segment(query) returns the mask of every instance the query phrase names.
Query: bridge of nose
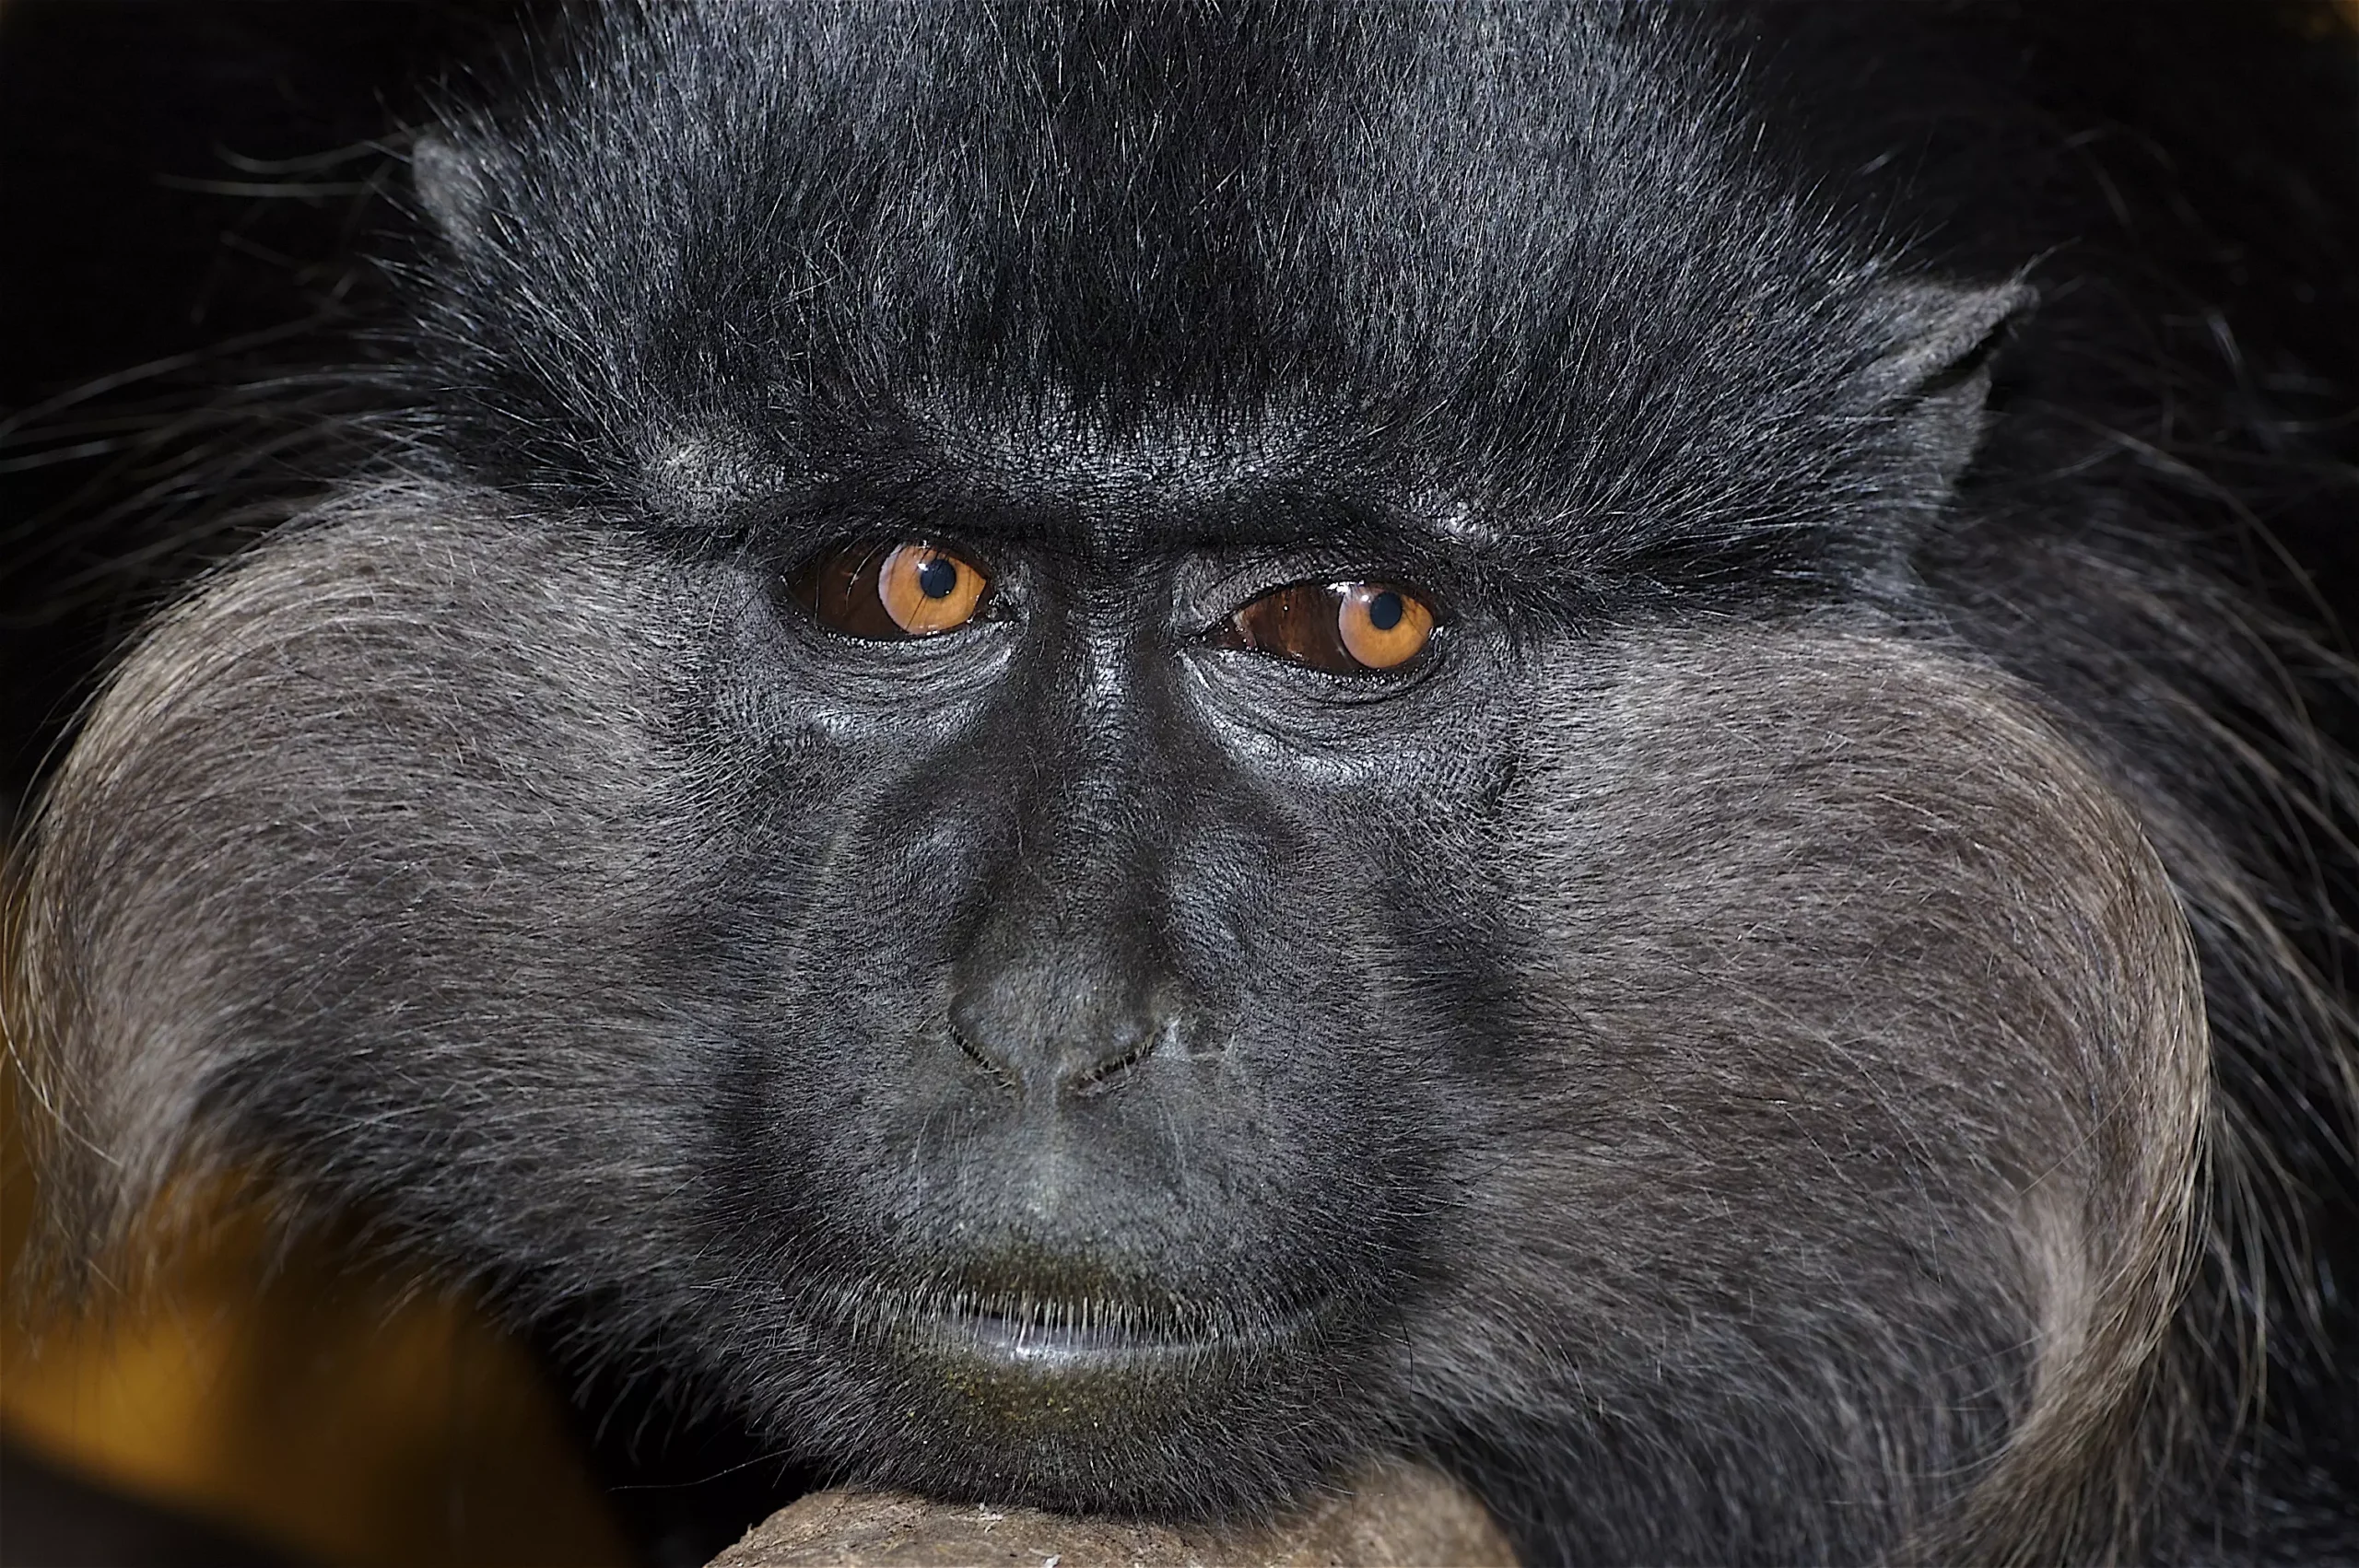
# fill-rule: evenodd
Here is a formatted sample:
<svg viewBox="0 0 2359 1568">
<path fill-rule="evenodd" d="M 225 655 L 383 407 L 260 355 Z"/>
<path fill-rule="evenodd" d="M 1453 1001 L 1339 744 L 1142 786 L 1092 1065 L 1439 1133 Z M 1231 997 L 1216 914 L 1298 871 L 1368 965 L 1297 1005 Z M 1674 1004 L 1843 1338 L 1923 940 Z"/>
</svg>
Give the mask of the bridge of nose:
<svg viewBox="0 0 2359 1568">
<path fill-rule="evenodd" d="M 1179 692 L 1169 640 L 1131 609 L 1116 606 L 1079 612 L 1007 697 L 1012 705 L 976 775 L 1007 815 L 1000 864 L 987 868 L 980 914 L 957 961 L 950 1019 L 961 1047 L 1030 1096 L 1083 1096 L 1110 1089 L 1144 1062 L 1201 1034 L 1174 931 L 1173 859 L 1188 840 L 1187 820 L 1218 807 L 1205 798 L 1219 770 L 1204 751 L 1206 738 Z M 1021 748 L 1007 750 L 1003 737 L 1023 734 Z"/>
</svg>

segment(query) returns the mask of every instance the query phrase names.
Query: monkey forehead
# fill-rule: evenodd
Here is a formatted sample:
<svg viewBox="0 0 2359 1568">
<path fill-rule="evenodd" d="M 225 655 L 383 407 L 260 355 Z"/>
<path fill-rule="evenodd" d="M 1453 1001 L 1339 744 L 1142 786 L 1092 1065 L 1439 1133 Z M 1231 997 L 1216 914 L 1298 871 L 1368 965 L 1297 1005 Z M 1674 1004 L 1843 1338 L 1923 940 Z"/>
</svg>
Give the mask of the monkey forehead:
<svg viewBox="0 0 2359 1568">
<path fill-rule="evenodd" d="M 913 397 L 897 405 L 909 444 L 848 462 L 796 467 L 764 457 L 759 441 L 730 427 L 651 431 L 643 462 L 643 492 L 659 513 L 688 526 L 733 526 L 752 514 L 774 527 L 837 530 L 847 521 L 900 527 L 950 524 L 966 536 L 1012 536 L 1097 556 L 1189 547 L 1277 546 L 1357 534 L 1466 551 L 1498 545 L 1508 532 L 1496 510 L 1415 474 L 1399 453 L 1344 452 L 1331 434 L 1347 421 L 1305 413 L 1288 418 L 1265 410 L 1250 422 L 1194 417 L 1185 409 L 1115 426 L 1044 392 L 1018 410 L 989 400 Z"/>
<path fill-rule="evenodd" d="M 456 130 L 474 173 L 447 184 L 484 210 L 447 223 L 452 236 L 425 334 L 455 436 L 473 433 L 472 462 L 602 488 L 641 481 L 654 427 L 727 426 L 780 473 L 831 473 L 898 448 L 948 404 L 1048 403 L 1085 411 L 1091 441 L 1052 451 L 1062 484 L 1169 488 L 1175 451 L 1183 485 L 1222 484 L 1301 457 L 1380 456 L 1444 492 L 1520 486 L 1537 496 L 1575 487 L 1634 514 L 1687 462 L 1732 476 L 1824 470 L 1763 450 L 1812 438 L 1832 386 L 1875 352 L 1848 312 L 1875 274 L 1761 168 L 1706 26 L 1607 4 L 1444 7 L 1313 6 L 1277 9 L 1020 7 L 1013 12 L 712 4 L 631 10 L 601 21 L 516 118 Z M 1191 447 L 1171 429 L 1251 431 L 1253 439 Z"/>
</svg>

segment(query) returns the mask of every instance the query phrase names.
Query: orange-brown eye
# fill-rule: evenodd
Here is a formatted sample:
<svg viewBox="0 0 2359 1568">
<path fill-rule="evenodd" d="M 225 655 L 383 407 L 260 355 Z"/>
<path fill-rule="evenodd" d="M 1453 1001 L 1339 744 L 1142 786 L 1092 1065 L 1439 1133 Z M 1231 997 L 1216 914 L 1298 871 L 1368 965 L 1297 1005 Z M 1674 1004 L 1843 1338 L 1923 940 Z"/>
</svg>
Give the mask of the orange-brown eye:
<svg viewBox="0 0 2359 1568">
<path fill-rule="evenodd" d="M 1377 671 L 1396 668 L 1421 652 L 1431 637 L 1434 622 L 1432 612 L 1423 602 L 1393 586 L 1355 582 L 1345 588 L 1337 619 L 1340 640 L 1347 652 L 1362 666 Z"/>
<path fill-rule="evenodd" d="M 878 571 L 878 593 L 888 616 L 906 634 L 916 638 L 955 629 L 973 618 L 986 583 L 980 570 L 947 552 L 921 544 L 901 544 L 886 556 Z"/>
<path fill-rule="evenodd" d="M 855 636 L 880 640 L 901 640 L 954 631 L 974 620 L 990 583 L 979 568 L 947 550 L 921 541 L 892 544 L 874 542 L 840 547 L 821 555 L 795 575 L 789 585 L 795 597 L 828 626 Z"/>
<path fill-rule="evenodd" d="M 1264 594 L 1236 613 L 1213 635 L 1214 645 L 1261 651 L 1326 672 L 1349 674 L 1392 670 L 1406 664 L 1426 647 L 1435 626 L 1432 606 L 1415 594 L 1395 585 L 1376 582 L 1297 583 Z"/>
</svg>

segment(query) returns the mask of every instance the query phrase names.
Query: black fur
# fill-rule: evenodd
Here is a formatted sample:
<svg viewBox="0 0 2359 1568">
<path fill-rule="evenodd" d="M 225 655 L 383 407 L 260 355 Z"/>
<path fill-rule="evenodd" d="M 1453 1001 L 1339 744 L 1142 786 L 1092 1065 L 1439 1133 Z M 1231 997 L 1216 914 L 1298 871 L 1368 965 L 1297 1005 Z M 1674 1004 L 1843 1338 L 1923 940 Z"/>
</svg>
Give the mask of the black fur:
<svg viewBox="0 0 2359 1568">
<path fill-rule="evenodd" d="M 2067 48 L 2029 14 L 1510 5 L 832 8 L 712 4 L 585 19 L 496 107 L 451 114 L 414 155 L 428 244 L 349 477 L 156 620 L 94 708 L 28 840 L 15 1018 L 64 1129 L 50 1159 L 60 1235 L 94 1252 L 191 1161 L 268 1154 L 297 1205 L 364 1207 L 431 1267 L 480 1281 L 595 1377 L 646 1378 L 818 1473 L 971 1497 L 1186 1516 L 1264 1509 L 1374 1451 L 1423 1456 L 1473 1483 L 1535 1562 L 2357 1555 L 2348 1305 L 2333 1272 L 2352 1253 L 2348 673 L 2271 543 L 2350 516 L 2353 319 L 2333 178 L 2216 155 L 2311 230 L 2224 260 L 2208 185 L 2138 142 L 2117 170 L 2044 96 Z M 990 617 L 938 640 L 861 643 L 820 626 L 785 587 L 815 552 L 864 537 L 951 539 L 995 576 Z M 1443 611 L 1432 656 L 1395 675 L 1337 678 L 1214 643 L 1227 614 L 1287 582 L 1405 582 Z M 2255 59 L 2308 59 L 2296 16 L 2189 13 Z M 1062 1371 L 992 1344 L 1056 1346 Z"/>
</svg>

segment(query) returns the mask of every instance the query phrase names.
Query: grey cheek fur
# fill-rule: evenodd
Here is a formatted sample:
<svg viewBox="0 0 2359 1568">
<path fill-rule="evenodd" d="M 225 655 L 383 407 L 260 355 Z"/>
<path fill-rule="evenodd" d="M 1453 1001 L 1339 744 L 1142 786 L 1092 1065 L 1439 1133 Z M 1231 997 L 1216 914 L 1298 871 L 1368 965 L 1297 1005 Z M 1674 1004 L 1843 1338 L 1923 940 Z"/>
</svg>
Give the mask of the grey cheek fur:
<svg viewBox="0 0 2359 1568">
<path fill-rule="evenodd" d="M 338 1188 L 416 1191 L 433 1209 L 464 1214 L 486 1162 L 589 1160 L 567 1230 L 590 1237 L 665 1188 L 665 1128 L 638 1120 L 627 1094 L 660 1021 L 620 1000 L 632 920 L 651 905 L 705 787 L 668 733 L 687 652 L 663 584 L 632 579 L 628 554 L 434 514 L 427 497 L 369 495 L 228 572 L 156 627 L 94 716 L 46 809 L 25 935 L 29 995 L 63 1036 L 54 1095 L 82 1134 L 63 1143 L 76 1235 L 111 1235 L 152 1193 L 210 1114 L 239 1122 L 245 1106 L 299 1116 L 313 1094 L 357 1130 L 386 1117 L 382 1135 L 334 1141 L 328 1164 Z M 405 1103 L 403 1083 L 422 1073 L 517 1091 L 446 1126 L 432 1105 Z"/>
<path fill-rule="evenodd" d="M 1802 1485 L 1850 1475 L 1855 1505 L 1885 1511 L 1901 1557 L 1970 1559 L 2071 1498 L 2114 1459 L 2100 1437 L 2142 1395 L 2184 1272 L 2207 1088 L 2202 1004 L 2188 935 L 2163 871 L 2125 803 L 2008 682 L 1976 665 L 1839 623 L 1631 638 L 1548 672 L 1541 687 L 1579 694 L 1535 720 L 1502 841 L 1521 952 L 1508 1094 L 1481 1106 L 1468 1126 L 1464 1257 L 1488 1264 L 1441 1295 L 1412 1353 L 1442 1408 L 1470 1408 L 1514 1365 L 1524 1395 L 1500 1426 L 1577 1408 L 1591 1417 L 1562 1487 L 1613 1476 L 1620 1451 L 1675 1454 L 1700 1477 L 1749 1467 L 1764 1446 L 1796 1442 Z M 1776 1530 L 1738 1489 L 1700 1485 L 1696 1539 L 1759 1541 Z M 1632 1546 L 1605 1529 L 1575 1541 L 1576 1560 L 1613 1561 Z M 1981 1472 L 1961 1498 L 1937 1477 Z"/>
</svg>

